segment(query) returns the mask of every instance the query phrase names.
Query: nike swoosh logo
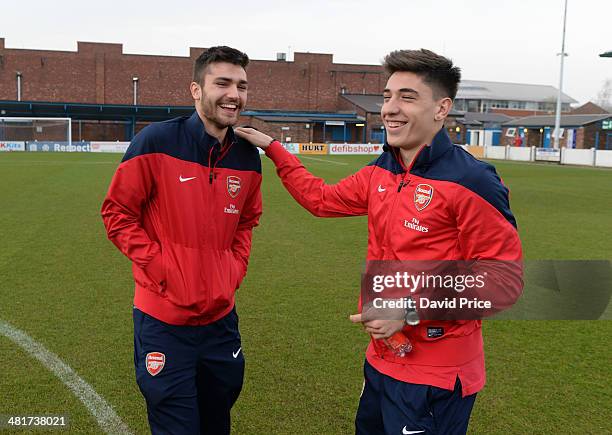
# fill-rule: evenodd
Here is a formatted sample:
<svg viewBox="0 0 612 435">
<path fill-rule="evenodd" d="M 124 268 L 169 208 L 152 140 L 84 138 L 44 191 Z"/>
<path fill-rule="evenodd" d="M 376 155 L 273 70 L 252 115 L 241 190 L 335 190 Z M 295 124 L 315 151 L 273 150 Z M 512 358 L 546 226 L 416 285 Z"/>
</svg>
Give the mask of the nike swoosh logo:
<svg viewBox="0 0 612 435">
<path fill-rule="evenodd" d="M 380 185 L 378 187 L 378 192 L 380 192 L 381 193 L 386 191 L 386 188 L 385 188 Z"/>
<path fill-rule="evenodd" d="M 194 179 L 197 177 L 190 177 L 184 178 L 181 176 L 179 176 L 179 180 L 181 183 L 189 181 Z"/>
<path fill-rule="evenodd" d="M 237 358 L 239 354 L 241 351 L 241 346 L 236 352 L 232 352 L 233 358 Z"/>
<path fill-rule="evenodd" d="M 404 427 L 402 430 L 402 434 L 407 435 L 414 434 L 423 433 L 426 431 L 422 430 L 416 431 L 411 431 L 407 430 L 405 426 Z"/>
</svg>

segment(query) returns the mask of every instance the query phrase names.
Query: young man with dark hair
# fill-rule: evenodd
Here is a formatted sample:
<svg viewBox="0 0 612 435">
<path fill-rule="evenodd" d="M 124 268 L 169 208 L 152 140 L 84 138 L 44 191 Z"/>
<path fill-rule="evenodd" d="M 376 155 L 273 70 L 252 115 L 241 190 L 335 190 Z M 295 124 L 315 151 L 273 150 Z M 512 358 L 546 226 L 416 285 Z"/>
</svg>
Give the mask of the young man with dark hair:
<svg viewBox="0 0 612 435">
<path fill-rule="evenodd" d="M 109 239 L 131 260 L 135 284 L 134 311 L 134 359 L 137 382 L 146 401 L 151 432 L 155 434 L 228 434 L 230 430 L 230 410 L 238 397 L 243 383 L 244 365 L 234 295 L 246 273 L 250 253 L 252 230 L 261 215 L 261 162 L 256 148 L 234 135 L 233 129 L 247 100 L 247 55 L 230 47 L 213 47 L 204 52 L 195 62 L 193 81 L 190 86 L 196 109 L 191 117 L 183 117 L 149 125 L 134 137 L 114 176 L 102 207 L 102 215 Z"/>
<path fill-rule="evenodd" d="M 522 256 L 515 220 L 509 208 L 508 191 L 491 165 L 478 160 L 451 142 L 444 127 L 444 121 L 451 109 L 460 78 L 460 71 L 451 61 L 428 50 L 402 50 L 393 52 L 385 58 L 385 68 L 390 75 L 383 93 L 382 119 L 387 132 L 384 152 L 372 163 L 334 185 L 327 185 L 304 168 L 296 157 L 284 150 L 281 144 L 263 133 L 250 129 L 238 128 L 235 133 L 262 148 L 273 162 L 284 185 L 297 202 L 316 216 L 329 217 L 368 215 L 368 260 L 496 260 L 519 261 Z M 350 319 L 361 324 L 372 337 L 366 352 L 364 388 L 355 420 L 357 434 L 465 434 L 476 394 L 485 384 L 484 355 L 480 321 L 423 320 L 416 326 L 408 326 L 404 320 L 372 320 L 357 314 Z M 396 355 L 383 341 L 403 331 L 413 345 L 412 351 L 403 356 Z"/>
</svg>

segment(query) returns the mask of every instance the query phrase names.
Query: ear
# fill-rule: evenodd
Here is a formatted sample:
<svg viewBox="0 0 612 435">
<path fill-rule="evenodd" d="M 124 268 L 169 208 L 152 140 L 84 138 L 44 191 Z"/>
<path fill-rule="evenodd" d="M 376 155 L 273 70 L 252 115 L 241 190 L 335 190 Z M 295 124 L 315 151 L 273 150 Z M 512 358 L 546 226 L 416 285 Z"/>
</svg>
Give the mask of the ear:
<svg viewBox="0 0 612 435">
<path fill-rule="evenodd" d="M 197 83 L 195 82 L 191 82 L 190 87 L 191 94 L 193 99 L 197 101 L 201 99 L 202 97 L 202 90 L 201 86 Z"/>
<path fill-rule="evenodd" d="M 452 107 L 453 102 L 452 102 L 451 98 L 446 97 L 440 100 L 439 100 L 436 106 L 436 112 L 434 116 L 435 121 L 443 121 L 448 115 Z"/>
</svg>

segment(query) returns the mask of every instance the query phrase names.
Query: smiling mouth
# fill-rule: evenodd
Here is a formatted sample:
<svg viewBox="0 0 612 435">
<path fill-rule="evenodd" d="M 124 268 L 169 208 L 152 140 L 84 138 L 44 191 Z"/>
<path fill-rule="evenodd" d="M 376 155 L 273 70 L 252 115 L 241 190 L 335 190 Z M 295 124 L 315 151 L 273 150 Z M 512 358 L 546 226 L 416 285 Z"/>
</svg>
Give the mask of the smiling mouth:
<svg viewBox="0 0 612 435">
<path fill-rule="evenodd" d="M 224 104 L 220 104 L 219 107 L 221 107 L 224 111 L 229 113 L 234 114 L 238 111 L 238 105 L 236 104 L 230 103 L 226 103 Z"/>
<path fill-rule="evenodd" d="M 408 123 L 407 122 L 399 121 L 387 121 L 386 123 L 388 128 L 391 130 L 403 127 L 404 126 Z"/>
</svg>

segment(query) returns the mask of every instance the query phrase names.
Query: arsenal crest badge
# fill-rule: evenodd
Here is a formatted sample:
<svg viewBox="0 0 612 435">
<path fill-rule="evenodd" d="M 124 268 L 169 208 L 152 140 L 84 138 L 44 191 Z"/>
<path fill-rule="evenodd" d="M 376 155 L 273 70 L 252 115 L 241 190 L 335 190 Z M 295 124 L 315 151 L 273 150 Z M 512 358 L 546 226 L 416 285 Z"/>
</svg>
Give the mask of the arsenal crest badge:
<svg viewBox="0 0 612 435">
<path fill-rule="evenodd" d="M 419 212 L 426 208 L 430 203 L 432 199 L 434 191 L 433 187 L 427 184 L 420 184 L 416 186 L 414 194 L 414 203 L 416 208 Z"/>
<path fill-rule="evenodd" d="M 155 376 L 161 372 L 164 367 L 165 363 L 165 354 L 158 352 L 151 352 L 146 355 L 146 368 L 151 376 Z"/>
<path fill-rule="evenodd" d="M 235 176 L 228 176 L 227 179 L 227 187 L 228 193 L 232 198 L 236 198 L 238 195 L 241 189 L 241 180 L 239 177 Z"/>
</svg>

